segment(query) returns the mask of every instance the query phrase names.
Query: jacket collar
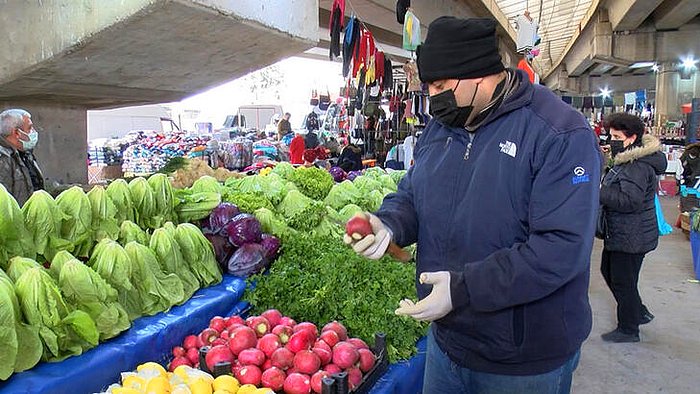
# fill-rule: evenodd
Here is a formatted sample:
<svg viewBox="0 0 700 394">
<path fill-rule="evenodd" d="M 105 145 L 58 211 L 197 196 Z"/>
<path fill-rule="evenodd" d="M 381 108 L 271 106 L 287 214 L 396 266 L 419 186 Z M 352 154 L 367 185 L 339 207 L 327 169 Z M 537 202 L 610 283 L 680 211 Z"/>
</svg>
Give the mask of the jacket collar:
<svg viewBox="0 0 700 394">
<path fill-rule="evenodd" d="M 614 160 L 614 164 L 618 165 L 634 161 L 646 156 L 654 154 L 662 149 L 659 139 L 651 135 L 647 134 L 642 137 L 642 146 L 636 147 L 617 154 Z"/>
<path fill-rule="evenodd" d="M 16 149 L 7 142 L 4 137 L 0 137 L 0 153 L 3 154 L 10 156 L 11 156 L 19 151 Z"/>
</svg>

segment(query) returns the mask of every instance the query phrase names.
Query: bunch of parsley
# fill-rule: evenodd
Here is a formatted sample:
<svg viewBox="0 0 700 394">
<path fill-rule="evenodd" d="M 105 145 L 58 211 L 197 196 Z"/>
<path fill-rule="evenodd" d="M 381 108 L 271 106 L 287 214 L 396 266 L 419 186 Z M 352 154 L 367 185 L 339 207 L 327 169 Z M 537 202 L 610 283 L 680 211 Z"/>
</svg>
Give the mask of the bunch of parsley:
<svg viewBox="0 0 700 394">
<path fill-rule="evenodd" d="M 361 338 L 370 345 L 374 343 L 374 334 L 380 332 L 387 334 L 388 354 L 391 362 L 409 358 L 416 353 L 416 341 L 427 333 L 427 325 L 411 318 L 396 316 L 394 312 L 400 300 L 406 298 L 415 299 L 415 265 L 401 263 L 386 257 L 378 261 L 372 261 L 359 256 L 336 237 L 317 237 L 302 234 L 283 240 L 284 252 L 271 267 L 268 274 L 252 276 L 249 280 L 256 282 L 256 286 L 245 295 L 255 308 L 254 312 L 258 314 L 268 309 L 275 308 L 299 322 L 310 321 L 320 327 L 336 319 L 346 326 L 351 336 Z"/>
</svg>

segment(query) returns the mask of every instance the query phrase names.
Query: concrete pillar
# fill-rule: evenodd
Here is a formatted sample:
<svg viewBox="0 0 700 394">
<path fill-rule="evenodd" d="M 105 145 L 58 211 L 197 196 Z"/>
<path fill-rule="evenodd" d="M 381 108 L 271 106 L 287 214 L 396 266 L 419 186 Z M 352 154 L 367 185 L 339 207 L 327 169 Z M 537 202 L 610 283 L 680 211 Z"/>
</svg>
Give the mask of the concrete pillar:
<svg viewBox="0 0 700 394">
<path fill-rule="evenodd" d="M 681 112 L 679 101 L 679 87 L 680 77 L 675 63 L 667 62 L 659 65 L 656 81 L 655 126 L 663 126 L 667 121 L 677 119 Z"/>
<path fill-rule="evenodd" d="M 86 108 L 81 106 L 34 102 L 7 102 L 0 101 L 0 111 L 10 108 L 22 108 L 32 113 L 32 120 L 39 132 L 39 141 L 34 153 L 47 181 L 47 188 L 54 184 L 87 183 L 87 113 Z"/>
</svg>

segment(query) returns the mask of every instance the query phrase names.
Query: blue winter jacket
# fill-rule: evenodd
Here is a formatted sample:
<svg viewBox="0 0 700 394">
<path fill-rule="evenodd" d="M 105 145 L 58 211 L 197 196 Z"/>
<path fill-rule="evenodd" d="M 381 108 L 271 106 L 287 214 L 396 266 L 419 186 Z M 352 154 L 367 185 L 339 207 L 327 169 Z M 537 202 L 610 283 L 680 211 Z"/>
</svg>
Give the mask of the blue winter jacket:
<svg viewBox="0 0 700 394">
<path fill-rule="evenodd" d="M 591 312 L 588 299 L 589 267 L 599 202 L 599 185 L 602 162 L 595 136 L 584 117 L 544 87 L 531 85 L 522 72 L 517 72 L 518 87 L 474 134 L 459 128 L 449 128 L 435 121 L 428 124 L 416 147 L 415 164 L 400 183 L 398 192 L 386 197 L 377 215 L 393 232 L 394 242 L 403 247 L 417 242 L 417 277 L 421 272 L 450 271 L 453 311 L 432 325 L 440 348 L 458 365 L 482 372 L 511 375 L 532 375 L 550 371 L 560 366 L 577 352 L 591 330 Z M 431 287 L 417 284 L 418 297 L 422 299 L 429 294 Z"/>
</svg>

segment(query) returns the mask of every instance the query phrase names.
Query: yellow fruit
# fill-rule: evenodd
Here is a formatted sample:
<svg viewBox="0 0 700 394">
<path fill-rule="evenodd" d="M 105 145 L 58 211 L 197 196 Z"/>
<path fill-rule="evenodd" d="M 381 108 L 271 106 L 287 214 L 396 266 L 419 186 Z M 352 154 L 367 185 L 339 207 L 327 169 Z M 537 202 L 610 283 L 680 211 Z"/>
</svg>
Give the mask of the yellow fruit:
<svg viewBox="0 0 700 394">
<path fill-rule="evenodd" d="M 153 378 L 147 383 L 145 392 L 148 394 L 170 394 L 171 390 L 171 386 L 169 382 L 166 377 L 158 376 L 160 377 Z"/>
<path fill-rule="evenodd" d="M 257 391 L 257 387 L 254 385 L 250 384 L 246 384 L 242 386 L 241 386 L 238 391 L 237 394 L 253 394 Z"/>
<path fill-rule="evenodd" d="M 157 371 L 160 376 L 166 377 L 166 371 L 163 366 L 157 363 L 153 362 L 149 362 L 142 364 L 137 367 L 137 372 L 144 372 L 154 370 L 152 371 Z"/>
<path fill-rule="evenodd" d="M 211 383 L 201 378 L 195 378 L 190 382 L 189 387 L 193 394 L 213 394 L 212 386 Z"/>
<path fill-rule="evenodd" d="M 232 376 L 228 375 L 221 375 L 214 380 L 213 385 L 213 389 L 216 391 L 220 390 L 224 390 L 235 394 L 238 390 L 240 385 L 237 379 Z"/>
<path fill-rule="evenodd" d="M 146 381 L 143 377 L 136 375 L 131 375 L 123 377 L 122 382 L 122 386 L 125 388 L 129 388 L 134 389 L 140 391 L 144 390 L 146 387 Z"/>
<path fill-rule="evenodd" d="M 185 384 L 178 384 L 180 385 L 176 385 L 172 386 L 172 389 L 171 394 L 192 394 L 192 392 L 189 387 Z"/>
<path fill-rule="evenodd" d="M 226 390 L 217 390 L 212 394 L 235 394 L 235 392 L 230 392 Z"/>
<path fill-rule="evenodd" d="M 121 387 L 123 388 L 115 388 L 112 390 L 112 394 L 140 394 L 143 393 L 139 390 L 138 390 L 131 388 L 125 388 Z"/>
<path fill-rule="evenodd" d="M 268 388 L 258 388 L 255 392 L 255 394 L 275 394 L 274 391 Z"/>
</svg>

